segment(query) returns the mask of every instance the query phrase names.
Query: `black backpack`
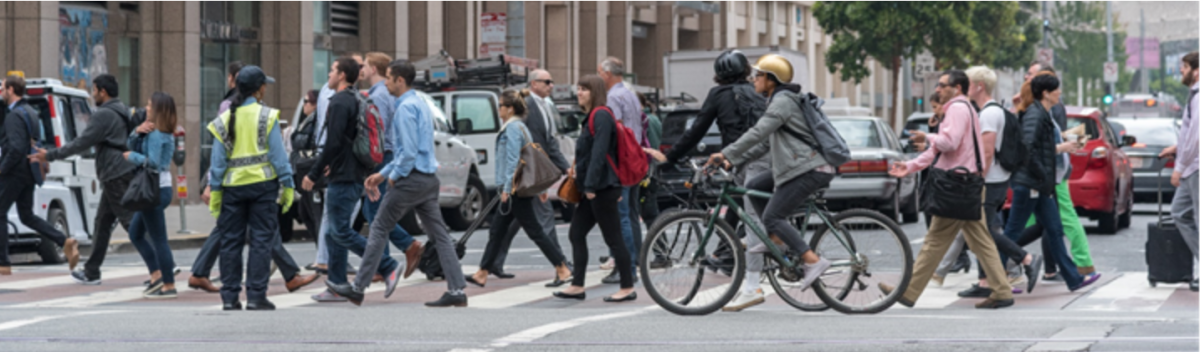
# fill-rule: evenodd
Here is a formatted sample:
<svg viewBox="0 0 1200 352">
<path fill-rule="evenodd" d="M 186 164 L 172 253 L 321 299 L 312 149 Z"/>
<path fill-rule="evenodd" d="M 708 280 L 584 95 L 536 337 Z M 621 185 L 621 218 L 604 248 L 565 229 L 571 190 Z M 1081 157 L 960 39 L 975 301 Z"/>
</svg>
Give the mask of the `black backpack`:
<svg viewBox="0 0 1200 352">
<path fill-rule="evenodd" d="M 1005 124 L 1002 132 L 1003 139 L 995 156 L 998 164 L 1006 170 L 1012 172 L 1017 170 L 1023 166 L 1028 158 L 1028 153 L 1027 148 L 1022 142 L 1022 138 L 1021 119 L 1009 110 L 1005 109 L 995 102 L 992 102 L 984 106 L 984 109 L 991 106 L 995 106 L 1003 111 L 1005 115 Z"/>
<path fill-rule="evenodd" d="M 738 89 L 741 87 L 735 87 L 732 91 L 734 94 L 736 112 L 742 123 L 741 129 L 739 133 L 739 137 L 755 125 L 760 118 L 764 115 L 767 107 L 767 99 L 761 95 L 755 93 L 749 89 Z M 728 133 L 723 130 L 722 133 Z"/>
</svg>

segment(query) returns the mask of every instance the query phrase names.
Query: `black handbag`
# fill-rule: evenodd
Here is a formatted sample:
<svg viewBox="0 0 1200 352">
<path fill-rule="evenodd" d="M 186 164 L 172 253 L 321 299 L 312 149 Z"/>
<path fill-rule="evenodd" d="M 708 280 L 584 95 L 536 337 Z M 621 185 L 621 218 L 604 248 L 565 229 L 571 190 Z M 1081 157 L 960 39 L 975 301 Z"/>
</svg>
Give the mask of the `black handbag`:
<svg viewBox="0 0 1200 352">
<path fill-rule="evenodd" d="M 949 170 L 945 170 L 934 167 L 942 154 L 939 152 L 929 168 L 928 178 L 925 182 L 921 196 L 921 203 L 923 210 L 935 216 L 958 220 L 975 221 L 982 219 L 982 194 L 985 182 L 982 172 L 981 156 L 974 123 L 975 117 L 972 112 L 972 136 L 974 147 L 976 168 L 979 172 L 973 173 L 964 167 L 956 167 Z"/>
<path fill-rule="evenodd" d="M 159 172 L 150 167 L 146 161 L 133 171 L 134 176 L 121 199 L 121 206 L 131 211 L 138 212 L 154 209 L 158 205 L 160 193 L 159 180 Z"/>
</svg>

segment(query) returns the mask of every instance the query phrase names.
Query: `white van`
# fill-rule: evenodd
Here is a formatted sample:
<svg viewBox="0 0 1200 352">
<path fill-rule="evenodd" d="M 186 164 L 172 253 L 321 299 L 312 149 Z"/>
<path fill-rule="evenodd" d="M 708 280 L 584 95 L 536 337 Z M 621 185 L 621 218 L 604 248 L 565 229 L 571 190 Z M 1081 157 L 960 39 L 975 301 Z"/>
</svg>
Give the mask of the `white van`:
<svg viewBox="0 0 1200 352">
<path fill-rule="evenodd" d="M 100 183 L 96 175 L 95 150 L 87 153 L 52 162 L 44 184 L 35 191 L 34 202 L 34 214 L 45 219 L 58 230 L 84 244 L 91 244 L 90 240 L 100 199 Z M 86 91 L 65 86 L 58 79 L 38 78 L 26 79 L 27 89 L 24 99 L 33 107 L 39 110 L 39 116 L 44 142 L 47 146 L 59 147 L 72 141 L 84 131 L 94 109 L 90 95 Z M 52 264 L 64 262 L 61 248 L 52 242 L 46 241 L 32 230 L 21 224 L 15 206 L 7 214 L 10 254 L 36 252 L 44 262 Z"/>
</svg>

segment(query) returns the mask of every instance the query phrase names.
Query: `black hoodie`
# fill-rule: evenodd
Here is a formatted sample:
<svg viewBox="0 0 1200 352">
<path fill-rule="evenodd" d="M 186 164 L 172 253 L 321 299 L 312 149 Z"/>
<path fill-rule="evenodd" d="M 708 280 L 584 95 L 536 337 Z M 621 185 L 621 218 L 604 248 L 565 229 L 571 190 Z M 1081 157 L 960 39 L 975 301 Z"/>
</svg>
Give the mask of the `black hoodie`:
<svg viewBox="0 0 1200 352">
<path fill-rule="evenodd" d="M 757 119 L 750 120 L 744 117 L 751 111 L 765 112 L 767 104 L 766 100 L 754 91 L 753 85 L 746 82 L 741 82 L 730 84 L 720 85 L 711 89 L 702 106 L 700 111 L 692 125 L 667 153 L 667 158 L 672 162 L 678 161 L 692 151 L 702 139 L 715 120 L 722 136 L 722 148 L 734 142 L 747 130 L 752 127 Z"/>
</svg>

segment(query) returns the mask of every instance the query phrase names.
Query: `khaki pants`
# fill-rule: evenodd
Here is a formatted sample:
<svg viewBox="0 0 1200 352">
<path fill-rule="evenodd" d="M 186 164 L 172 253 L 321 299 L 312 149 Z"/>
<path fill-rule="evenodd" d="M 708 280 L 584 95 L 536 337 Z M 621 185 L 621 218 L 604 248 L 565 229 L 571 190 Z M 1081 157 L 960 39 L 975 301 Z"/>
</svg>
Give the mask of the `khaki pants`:
<svg viewBox="0 0 1200 352">
<path fill-rule="evenodd" d="M 993 289 L 990 299 L 999 300 L 1013 299 L 1012 288 L 1007 280 L 1004 268 L 1001 264 L 996 246 L 986 225 L 986 213 L 979 220 L 973 221 L 959 220 L 933 216 L 930 227 L 914 264 L 913 278 L 903 297 L 907 301 L 915 303 L 924 290 L 940 261 L 957 235 L 961 231 L 971 251 L 975 253 L 987 277 L 989 287 Z M 982 205 L 979 211 L 984 212 Z"/>
</svg>

